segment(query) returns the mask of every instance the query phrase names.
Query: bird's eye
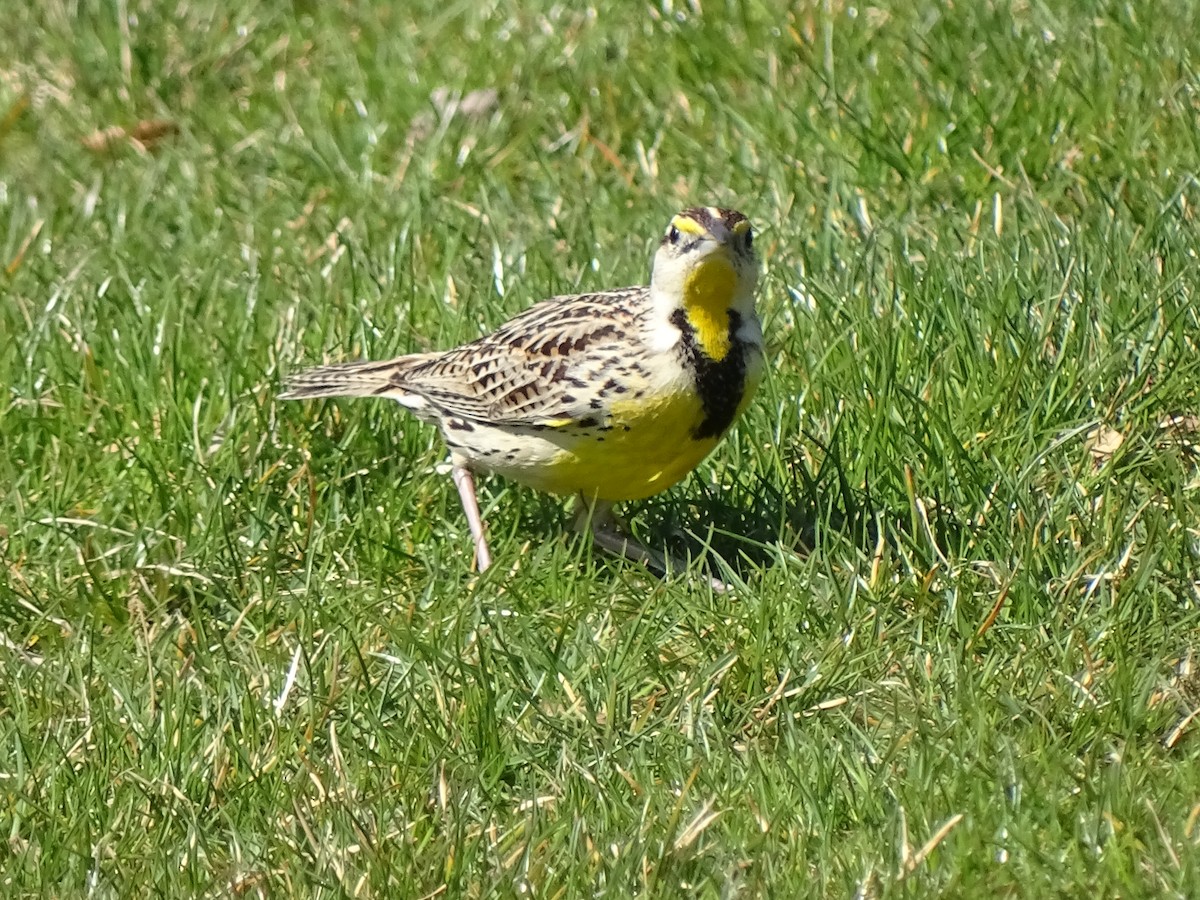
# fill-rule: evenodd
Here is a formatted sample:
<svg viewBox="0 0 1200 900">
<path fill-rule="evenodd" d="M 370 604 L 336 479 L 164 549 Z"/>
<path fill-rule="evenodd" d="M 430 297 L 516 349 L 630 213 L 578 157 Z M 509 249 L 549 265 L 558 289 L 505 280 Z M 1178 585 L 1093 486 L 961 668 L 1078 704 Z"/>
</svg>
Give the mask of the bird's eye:
<svg viewBox="0 0 1200 900">
<path fill-rule="evenodd" d="M 753 231 L 748 229 L 745 236 L 745 245 L 747 249 L 751 248 L 753 244 Z"/>
<path fill-rule="evenodd" d="M 680 237 L 680 232 L 673 224 L 669 230 L 667 236 L 667 240 L 672 244 L 678 244 Z"/>
</svg>

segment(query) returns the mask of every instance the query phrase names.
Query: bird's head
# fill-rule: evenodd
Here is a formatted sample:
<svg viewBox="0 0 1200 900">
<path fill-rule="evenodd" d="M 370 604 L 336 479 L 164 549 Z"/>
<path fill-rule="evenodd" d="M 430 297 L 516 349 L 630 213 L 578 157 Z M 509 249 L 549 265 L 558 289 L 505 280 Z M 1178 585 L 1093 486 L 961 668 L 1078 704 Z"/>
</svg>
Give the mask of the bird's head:
<svg viewBox="0 0 1200 900">
<path fill-rule="evenodd" d="M 651 287 L 657 314 L 678 327 L 689 326 L 701 351 L 714 360 L 721 360 L 730 350 L 731 312 L 739 321 L 746 322 L 754 316 L 754 293 L 758 276 L 758 265 L 753 246 L 753 235 L 749 220 L 739 211 L 715 207 L 696 207 L 682 211 L 672 218 L 654 258 L 651 279 Z"/>
</svg>

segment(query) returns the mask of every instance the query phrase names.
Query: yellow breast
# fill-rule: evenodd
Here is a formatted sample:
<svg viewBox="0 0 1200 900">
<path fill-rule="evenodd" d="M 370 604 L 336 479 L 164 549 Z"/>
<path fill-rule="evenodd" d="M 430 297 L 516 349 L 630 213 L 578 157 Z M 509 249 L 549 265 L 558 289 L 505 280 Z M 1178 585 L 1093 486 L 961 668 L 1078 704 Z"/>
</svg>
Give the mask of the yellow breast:
<svg viewBox="0 0 1200 900">
<path fill-rule="evenodd" d="M 563 449 L 533 478 L 520 479 L 549 492 L 565 494 L 581 493 L 602 500 L 616 502 L 641 499 L 664 491 L 685 477 L 714 449 L 720 437 L 698 439 L 693 436 L 706 416 L 700 398 L 689 390 L 650 399 L 622 401 L 613 404 L 609 423 L 613 426 L 610 430 L 590 436 L 579 436 L 560 445 Z M 755 390 L 758 372 L 753 372 L 748 380 L 738 410 L 740 415 Z"/>
<path fill-rule="evenodd" d="M 686 476 L 716 445 L 717 439 L 696 440 L 691 436 L 704 418 L 700 400 L 693 394 L 681 392 L 678 396 L 662 397 L 649 401 L 624 401 L 614 405 L 609 422 L 612 426 L 610 430 L 590 436 L 581 435 L 563 444 L 563 449 L 541 474 L 543 489 L 557 493 L 582 493 L 602 500 L 619 501 L 640 499 L 663 491 Z"/>
</svg>

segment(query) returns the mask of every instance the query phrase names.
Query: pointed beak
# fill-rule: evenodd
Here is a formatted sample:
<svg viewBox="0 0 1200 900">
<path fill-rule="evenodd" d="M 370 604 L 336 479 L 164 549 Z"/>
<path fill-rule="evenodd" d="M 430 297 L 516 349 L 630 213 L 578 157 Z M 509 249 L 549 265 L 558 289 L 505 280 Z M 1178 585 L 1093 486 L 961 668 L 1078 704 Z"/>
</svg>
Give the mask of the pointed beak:
<svg viewBox="0 0 1200 900">
<path fill-rule="evenodd" d="M 721 223 L 717 223 L 711 229 L 705 240 L 706 249 L 709 254 L 718 254 L 732 260 L 733 254 L 733 244 L 736 239 L 734 234 Z"/>
</svg>

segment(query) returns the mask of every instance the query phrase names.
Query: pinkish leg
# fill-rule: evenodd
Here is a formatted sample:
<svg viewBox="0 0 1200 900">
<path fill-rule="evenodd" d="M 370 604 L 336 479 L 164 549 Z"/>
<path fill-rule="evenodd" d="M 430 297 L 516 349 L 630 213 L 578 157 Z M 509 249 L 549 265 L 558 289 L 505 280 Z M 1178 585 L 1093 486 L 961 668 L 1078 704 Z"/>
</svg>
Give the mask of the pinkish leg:
<svg viewBox="0 0 1200 900">
<path fill-rule="evenodd" d="M 484 532 L 484 528 L 478 505 L 472 473 L 465 467 L 453 463 L 451 474 L 458 491 L 463 509 L 467 519 L 474 545 L 475 560 L 481 573 L 491 565 L 491 557 Z"/>
</svg>

